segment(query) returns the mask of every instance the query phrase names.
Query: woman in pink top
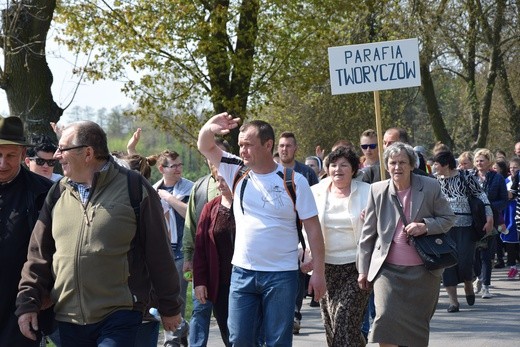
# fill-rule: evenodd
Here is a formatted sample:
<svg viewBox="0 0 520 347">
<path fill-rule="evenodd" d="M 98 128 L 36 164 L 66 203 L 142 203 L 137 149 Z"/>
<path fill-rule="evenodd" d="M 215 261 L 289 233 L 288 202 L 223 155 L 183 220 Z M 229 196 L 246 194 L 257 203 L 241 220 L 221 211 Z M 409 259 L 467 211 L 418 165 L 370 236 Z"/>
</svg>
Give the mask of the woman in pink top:
<svg viewBox="0 0 520 347">
<path fill-rule="evenodd" d="M 368 341 L 378 343 L 382 346 L 427 346 L 429 339 L 429 323 L 437 304 L 439 293 L 441 270 L 430 272 L 424 266 L 409 238 L 429 234 L 446 233 L 454 223 L 455 217 L 436 180 L 429 177 L 412 174 L 416 161 L 416 155 L 411 146 L 397 142 L 385 149 L 384 156 L 384 164 L 390 175 L 390 179 L 372 184 L 365 214 L 365 219 L 358 247 L 357 264 L 359 273 L 358 282 L 362 289 L 369 290 L 373 287 L 375 300 L 376 316 Z M 405 226 L 399 215 L 395 196 L 403 207 L 405 217 L 409 224 Z"/>
</svg>

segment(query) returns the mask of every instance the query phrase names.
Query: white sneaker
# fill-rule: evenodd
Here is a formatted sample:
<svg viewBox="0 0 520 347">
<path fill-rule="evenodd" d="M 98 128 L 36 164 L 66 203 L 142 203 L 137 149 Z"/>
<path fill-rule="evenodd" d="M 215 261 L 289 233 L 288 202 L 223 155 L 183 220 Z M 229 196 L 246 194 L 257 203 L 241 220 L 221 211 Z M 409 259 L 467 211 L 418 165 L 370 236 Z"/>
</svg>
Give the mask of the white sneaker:
<svg viewBox="0 0 520 347">
<path fill-rule="evenodd" d="M 482 299 L 489 299 L 493 297 L 493 296 L 489 291 L 489 286 L 485 285 L 482 288 Z"/>
<path fill-rule="evenodd" d="M 482 282 L 481 282 L 478 277 L 473 283 L 473 287 L 474 291 L 475 294 L 479 294 L 481 292 L 482 286 Z"/>
</svg>

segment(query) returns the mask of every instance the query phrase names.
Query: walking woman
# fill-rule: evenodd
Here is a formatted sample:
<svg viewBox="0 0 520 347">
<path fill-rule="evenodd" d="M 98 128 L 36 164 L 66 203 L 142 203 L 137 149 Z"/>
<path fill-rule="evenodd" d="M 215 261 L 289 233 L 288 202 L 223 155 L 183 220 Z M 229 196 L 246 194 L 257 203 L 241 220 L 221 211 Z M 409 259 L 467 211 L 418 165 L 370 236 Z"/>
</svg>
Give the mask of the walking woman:
<svg viewBox="0 0 520 347">
<path fill-rule="evenodd" d="M 218 188 L 221 195 L 207 203 L 203 209 L 198 223 L 195 241 L 195 250 L 193 260 L 193 283 L 196 298 L 204 305 L 208 299 L 213 305 L 213 313 L 216 319 L 224 345 L 229 347 L 229 331 L 227 326 L 228 310 L 228 301 L 232 267 L 231 261 L 233 256 L 235 233 L 235 222 L 231 208 L 232 204 L 232 195 L 231 191 L 222 177 L 218 176 Z"/>
<path fill-rule="evenodd" d="M 357 247 L 362 225 L 361 215 L 362 209 L 366 206 L 370 185 L 353 179 L 357 174 L 359 167 L 359 156 L 350 148 L 340 147 L 330 153 L 327 167 L 329 176 L 311 188 L 318 208 L 318 214 L 325 243 L 325 275 L 327 286 L 327 291 L 321 302 L 322 317 L 324 322 L 328 346 L 350 346 L 354 347 L 365 346 L 365 340 L 360 329 L 370 293 L 360 289 L 357 282 L 358 274 L 355 263 Z"/>
<path fill-rule="evenodd" d="M 459 311 L 459 304 L 457 296 L 457 285 L 463 282 L 467 305 L 472 306 L 475 301 L 475 294 L 473 288 L 473 265 L 477 239 L 475 231 L 472 226 L 473 221 L 467 196 L 474 196 L 480 199 L 485 204 L 487 221 L 484 227 L 487 233 L 493 229 L 493 216 L 487 196 L 474 177 L 464 170 L 457 170 L 454 156 L 451 152 L 445 151 L 437 154 L 434 158 L 434 169 L 443 194 L 448 201 L 457 218 L 454 225 L 448 233 L 456 245 L 458 256 L 458 265 L 445 269 L 442 276 L 444 286 L 449 297 L 450 304 L 446 311 L 451 313 Z"/>
<path fill-rule="evenodd" d="M 508 274 L 508 279 L 515 279 L 518 273 L 516 262 L 519 254 L 519 237 L 516 217 L 518 208 L 517 203 L 519 181 L 520 159 L 519 157 L 514 157 L 509 162 L 510 176 L 506 179 L 506 183 L 508 190 L 508 197 L 509 199 L 507 207 L 503 211 L 507 233 L 501 233 L 500 236 L 504 244 L 507 255 L 507 263 L 506 265 L 510 267 Z"/>
<path fill-rule="evenodd" d="M 484 148 L 476 151 L 474 157 L 474 163 L 476 170 L 474 174 L 480 185 L 486 193 L 493 212 L 493 226 L 496 229 L 500 223 L 499 215 L 507 205 L 508 201 L 508 197 L 505 179 L 499 174 L 492 170 L 494 161 L 494 157 L 491 151 Z M 492 298 L 489 288 L 491 280 L 493 247 L 495 247 L 495 238 L 490 236 L 484 244 L 478 246 L 474 267 L 475 274 L 477 278 L 474 284 L 476 294 L 481 293 L 483 299 L 487 299 Z"/>
<path fill-rule="evenodd" d="M 408 237 L 429 234 L 437 234 L 446 233 L 452 226 L 456 218 L 442 192 L 439 184 L 433 178 L 412 174 L 417 158 L 412 146 L 397 142 L 384 149 L 384 164 L 390 175 L 390 179 L 372 184 L 366 210 L 365 219 L 358 248 L 357 264 L 359 272 L 358 283 L 362 289 L 368 290 L 373 286 L 375 301 L 376 315 L 368 341 L 378 343 L 382 346 L 427 346 L 429 341 L 430 320 L 435 311 L 439 295 L 440 278 L 442 270 L 428 271 Z M 402 206 L 405 222 L 400 216 L 398 206 Z"/>
</svg>

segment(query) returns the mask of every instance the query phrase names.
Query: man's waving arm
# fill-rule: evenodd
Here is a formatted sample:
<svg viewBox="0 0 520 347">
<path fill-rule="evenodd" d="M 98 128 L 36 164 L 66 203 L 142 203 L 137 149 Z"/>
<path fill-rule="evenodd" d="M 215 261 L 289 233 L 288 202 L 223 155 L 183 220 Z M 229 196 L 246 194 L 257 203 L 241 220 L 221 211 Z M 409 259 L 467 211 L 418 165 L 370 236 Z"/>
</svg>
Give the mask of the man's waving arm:
<svg viewBox="0 0 520 347">
<path fill-rule="evenodd" d="M 231 129 L 237 128 L 240 118 L 234 118 L 226 112 L 214 116 L 207 121 L 201 129 L 199 133 L 197 145 L 199 150 L 214 166 L 218 168 L 222 155 L 222 150 L 216 145 L 214 137 L 216 135 L 224 135 L 229 133 Z"/>
</svg>

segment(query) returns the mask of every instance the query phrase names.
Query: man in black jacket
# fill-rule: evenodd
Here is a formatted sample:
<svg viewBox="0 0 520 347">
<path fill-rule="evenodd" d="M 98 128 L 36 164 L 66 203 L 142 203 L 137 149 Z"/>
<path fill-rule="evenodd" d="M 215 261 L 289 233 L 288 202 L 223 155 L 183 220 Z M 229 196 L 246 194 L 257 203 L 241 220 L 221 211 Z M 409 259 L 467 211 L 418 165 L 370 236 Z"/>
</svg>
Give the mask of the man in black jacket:
<svg viewBox="0 0 520 347">
<path fill-rule="evenodd" d="M 15 304 L 22 267 L 26 260 L 28 246 L 31 233 L 41 207 L 52 183 L 51 181 L 24 168 L 21 163 L 25 157 L 28 144 L 25 140 L 22 121 L 17 117 L 0 118 L 0 261 L 1 265 L 0 271 L 0 346 L 13 346 L 22 347 L 39 345 L 39 339 L 33 341 L 23 336 L 20 331 L 15 314 Z M 52 321 L 52 314 L 48 320 Z M 39 319 L 42 323 L 45 319 Z M 39 325 L 41 331 L 43 326 Z"/>
<path fill-rule="evenodd" d="M 396 142 L 401 142 L 409 144 L 409 138 L 407 133 L 405 129 L 393 127 L 386 130 L 383 137 L 383 149 L 385 149 L 392 144 Z M 380 169 L 380 165 L 375 165 L 370 167 L 363 171 L 362 181 L 370 184 L 381 181 Z M 420 169 L 416 166 L 413 171 L 413 173 L 421 175 L 428 176 L 426 172 Z M 385 179 L 389 177 L 385 171 Z"/>
</svg>

